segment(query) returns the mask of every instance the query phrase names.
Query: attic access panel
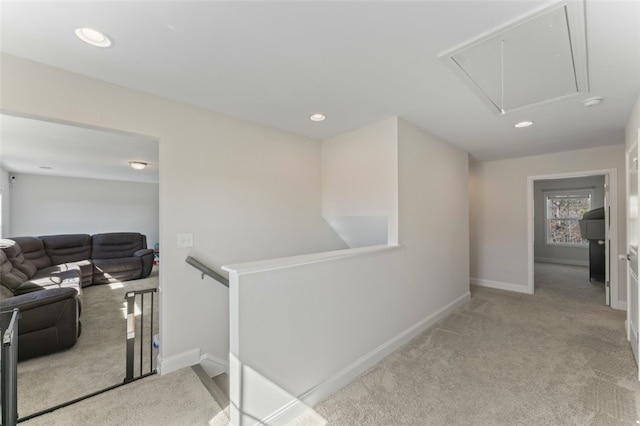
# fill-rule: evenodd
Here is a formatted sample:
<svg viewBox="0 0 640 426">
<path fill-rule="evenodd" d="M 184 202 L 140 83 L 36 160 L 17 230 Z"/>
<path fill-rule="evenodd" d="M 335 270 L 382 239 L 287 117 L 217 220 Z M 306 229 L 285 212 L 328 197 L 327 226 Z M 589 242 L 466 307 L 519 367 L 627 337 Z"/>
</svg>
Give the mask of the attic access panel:
<svg viewBox="0 0 640 426">
<path fill-rule="evenodd" d="M 588 91 L 586 60 L 586 44 L 584 32 L 584 11 L 580 2 L 558 4 L 519 19 L 440 56 L 480 97 L 495 113 L 504 113 Z"/>
</svg>

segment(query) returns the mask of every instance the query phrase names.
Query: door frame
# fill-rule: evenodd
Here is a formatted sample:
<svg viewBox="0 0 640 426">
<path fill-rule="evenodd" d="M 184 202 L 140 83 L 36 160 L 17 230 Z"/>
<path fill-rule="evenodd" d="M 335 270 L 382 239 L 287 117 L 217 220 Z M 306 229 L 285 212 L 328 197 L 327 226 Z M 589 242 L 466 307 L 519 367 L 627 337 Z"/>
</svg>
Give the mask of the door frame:
<svg viewBox="0 0 640 426">
<path fill-rule="evenodd" d="M 590 170 L 529 176 L 527 178 L 527 209 L 528 275 L 528 281 L 527 292 L 532 295 L 535 291 L 534 278 L 534 181 L 541 180 L 575 178 L 593 176 L 608 175 L 609 187 L 608 193 L 610 206 L 609 258 L 605 260 L 609 262 L 609 275 L 611 308 L 625 310 L 626 308 L 626 303 L 620 303 L 618 299 L 619 290 L 618 257 L 618 192 L 617 169 L 613 168 L 608 169 Z"/>
<path fill-rule="evenodd" d="M 635 148 L 637 148 L 640 141 L 640 129 L 639 127 L 635 138 L 631 144 L 625 147 L 625 184 L 626 188 L 625 195 L 626 208 L 625 210 L 626 232 L 625 252 L 618 257 L 622 260 L 626 260 L 625 265 L 625 271 L 627 282 L 627 290 L 628 306 L 625 324 L 625 328 L 627 340 L 630 342 L 633 350 L 633 344 L 631 340 L 632 335 L 631 330 L 632 325 L 631 316 L 634 309 L 630 308 L 632 303 L 640 304 L 640 300 L 632 300 L 631 295 L 630 264 L 631 260 L 629 256 L 629 245 L 631 230 L 629 226 L 630 212 L 630 207 L 628 201 L 630 197 L 629 164 L 629 153 Z M 638 370 L 638 378 L 640 381 L 640 367 Z M 633 357 L 636 357 L 636 364 L 637 362 L 637 358 L 635 352 Z M 638 312 L 639 305 L 634 311 Z M 634 336 L 637 342 L 638 337 Z"/>
</svg>

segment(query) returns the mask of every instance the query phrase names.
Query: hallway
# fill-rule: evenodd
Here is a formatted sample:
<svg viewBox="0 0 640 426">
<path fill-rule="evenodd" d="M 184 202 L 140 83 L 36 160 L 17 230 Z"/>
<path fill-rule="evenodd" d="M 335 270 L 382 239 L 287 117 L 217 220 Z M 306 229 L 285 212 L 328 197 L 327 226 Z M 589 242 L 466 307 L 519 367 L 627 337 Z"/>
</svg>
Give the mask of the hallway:
<svg viewBox="0 0 640 426">
<path fill-rule="evenodd" d="M 575 280 L 569 285 L 561 285 L 557 278 L 565 274 L 553 265 L 540 273 L 541 282 L 533 296 L 472 286 L 472 299 L 468 303 L 380 363 L 367 373 L 319 405 L 315 411 L 332 425 L 438 425 L 442 424 L 507 425 L 523 424 L 532 425 L 599 425 L 636 424 L 640 391 L 635 363 L 624 333 L 625 312 L 604 306 L 604 295 L 596 284 Z M 579 267 L 572 272 L 578 277 L 581 271 Z"/>
</svg>

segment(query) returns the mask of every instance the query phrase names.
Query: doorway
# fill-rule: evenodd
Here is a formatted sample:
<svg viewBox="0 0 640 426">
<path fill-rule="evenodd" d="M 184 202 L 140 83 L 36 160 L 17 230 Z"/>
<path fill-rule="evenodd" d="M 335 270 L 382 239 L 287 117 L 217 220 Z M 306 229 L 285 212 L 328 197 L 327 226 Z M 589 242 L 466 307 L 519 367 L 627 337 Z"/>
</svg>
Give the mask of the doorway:
<svg viewBox="0 0 640 426">
<path fill-rule="evenodd" d="M 154 248 L 159 241 L 159 141 L 152 137 L 70 123 L 3 113 L 0 117 L 2 131 L 3 155 L 0 164 L 1 175 L 11 176 L 12 180 L 2 198 L 5 209 L 11 213 L 6 216 L 4 237 L 59 235 L 63 234 L 138 233 L 145 236 L 147 248 Z M 18 364 L 18 409 L 22 420 L 122 383 L 128 374 L 125 342 L 130 322 L 140 331 L 141 317 L 145 316 L 144 342 L 158 332 L 159 298 L 133 299 L 130 310 L 124 295 L 157 288 L 160 283 L 159 266 L 155 265 L 148 276 L 130 280 L 110 278 L 109 283 L 82 287 L 82 308 L 79 315 L 79 336 L 73 347 L 39 357 L 21 360 Z M 145 365 L 154 366 L 157 348 L 146 344 L 143 352 Z M 129 161 L 142 161 L 148 164 L 144 170 L 134 170 Z M 150 326 L 147 319 L 155 318 Z"/>
<path fill-rule="evenodd" d="M 558 281 L 565 281 L 567 287 L 555 289 L 600 301 L 596 303 L 620 309 L 618 298 L 618 278 L 617 263 L 612 263 L 610 259 L 617 259 L 617 171 L 613 169 L 599 170 L 528 177 L 528 292 L 533 294 L 536 288 L 536 277 L 540 288 L 548 284 L 557 286 Z M 578 226 L 583 213 L 601 209 L 606 236 L 591 243 L 582 239 Z M 596 263 L 592 263 L 590 257 L 599 253 L 604 262 L 601 269 Z M 597 266 L 594 270 L 590 265 Z"/>
</svg>

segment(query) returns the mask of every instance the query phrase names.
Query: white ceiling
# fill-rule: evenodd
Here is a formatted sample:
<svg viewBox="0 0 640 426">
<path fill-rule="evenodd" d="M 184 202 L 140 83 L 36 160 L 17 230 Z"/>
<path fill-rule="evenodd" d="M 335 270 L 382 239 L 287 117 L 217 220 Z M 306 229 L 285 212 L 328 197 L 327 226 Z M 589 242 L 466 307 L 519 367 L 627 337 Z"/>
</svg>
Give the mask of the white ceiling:
<svg viewBox="0 0 640 426">
<path fill-rule="evenodd" d="M 144 1 L 134 2 L 114 1 L 36 2 L 2 1 L 1 51 L 146 92 L 319 139 L 334 136 L 396 115 L 469 152 L 475 159 L 488 160 L 624 143 L 624 128 L 640 90 L 640 1 L 587 0 L 585 6 L 590 92 L 498 116 L 438 58 L 439 54 L 548 4 L 540 1 L 353 1 L 255 1 Z M 79 26 L 90 26 L 107 32 L 116 42 L 113 48 L 100 49 L 81 43 L 73 33 Z M 604 97 L 603 104 L 586 109 L 581 101 L 592 96 Z M 513 124 L 524 119 L 535 121 L 534 127 L 515 130 Z M 327 120 L 321 123 L 310 122 L 309 115 L 316 112 L 327 114 Z"/>
<path fill-rule="evenodd" d="M 141 136 L 76 126 L 2 114 L 0 118 L 0 165 L 8 171 L 22 173 L 139 182 L 158 183 L 158 144 L 156 140 Z M 148 164 L 144 170 L 135 170 L 130 167 L 129 161 L 140 161 Z"/>
</svg>

